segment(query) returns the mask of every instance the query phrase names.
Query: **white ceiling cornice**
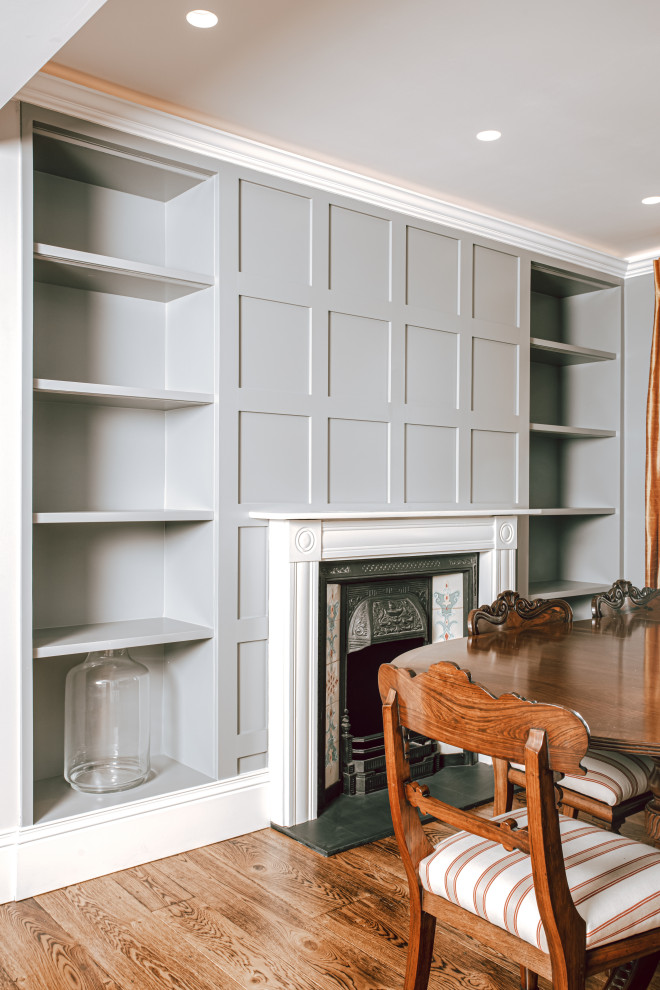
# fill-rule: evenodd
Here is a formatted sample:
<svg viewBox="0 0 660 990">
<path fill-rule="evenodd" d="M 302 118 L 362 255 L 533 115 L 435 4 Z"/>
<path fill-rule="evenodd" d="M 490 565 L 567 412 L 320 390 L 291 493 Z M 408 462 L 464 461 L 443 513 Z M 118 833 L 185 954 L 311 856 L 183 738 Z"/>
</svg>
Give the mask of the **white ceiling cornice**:
<svg viewBox="0 0 660 990">
<path fill-rule="evenodd" d="M 224 131 L 201 123 L 44 73 L 39 73 L 16 97 L 20 100 L 152 140 L 168 144 L 335 193 L 432 222 L 440 223 L 478 236 L 489 238 L 537 253 L 549 255 L 561 261 L 590 268 L 621 278 L 653 270 L 651 259 L 630 263 L 625 260 L 519 224 L 448 203 L 430 196 Z"/>
<path fill-rule="evenodd" d="M 627 263 L 626 278 L 634 277 L 653 273 L 653 258 L 649 257 L 630 261 Z"/>
</svg>

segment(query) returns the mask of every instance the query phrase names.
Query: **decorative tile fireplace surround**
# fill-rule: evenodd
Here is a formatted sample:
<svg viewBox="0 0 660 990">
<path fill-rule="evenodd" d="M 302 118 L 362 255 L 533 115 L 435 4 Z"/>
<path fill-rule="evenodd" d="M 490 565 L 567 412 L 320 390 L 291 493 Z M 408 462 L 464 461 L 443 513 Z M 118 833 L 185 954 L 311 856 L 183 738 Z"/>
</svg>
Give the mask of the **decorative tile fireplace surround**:
<svg viewBox="0 0 660 990">
<path fill-rule="evenodd" d="M 321 561 L 319 565 L 319 712 L 318 716 L 319 812 L 340 795 L 369 794 L 386 787 L 381 705 L 377 683 L 379 666 L 406 651 L 428 643 L 462 637 L 467 631 L 467 614 L 477 603 L 478 553 L 460 554 L 434 554 L 361 560 Z M 438 743 L 420 737 L 411 742 L 416 778 L 433 775 L 443 763 Z"/>
<path fill-rule="evenodd" d="M 467 510 L 461 513 L 443 512 L 285 513 L 254 512 L 252 517 L 269 520 L 269 749 L 271 788 L 270 817 L 275 825 L 294 826 L 318 817 L 319 743 L 318 739 L 319 563 L 329 561 L 362 561 L 441 554 L 478 553 L 478 602 L 492 602 L 500 592 L 516 585 L 517 511 Z"/>
</svg>

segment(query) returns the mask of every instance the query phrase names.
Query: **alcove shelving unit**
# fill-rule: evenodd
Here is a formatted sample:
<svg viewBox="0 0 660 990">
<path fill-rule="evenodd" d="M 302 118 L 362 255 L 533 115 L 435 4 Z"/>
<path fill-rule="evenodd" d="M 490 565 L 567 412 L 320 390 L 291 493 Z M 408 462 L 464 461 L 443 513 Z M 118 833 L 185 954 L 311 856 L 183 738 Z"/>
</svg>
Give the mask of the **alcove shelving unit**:
<svg viewBox="0 0 660 990">
<path fill-rule="evenodd" d="M 182 790 L 217 779 L 216 678 L 216 363 L 215 359 L 217 206 L 216 174 L 195 159 L 171 161 L 141 144 L 116 143 L 88 124 L 72 131 L 53 115 L 25 109 L 25 122 L 32 135 L 32 183 L 33 269 L 32 590 L 33 656 L 25 674 L 24 747 L 27 754 L 24 805 L 24 823 L 40 824 Z M 126 792 L 97 796 L 76 793 L 62 778 L 65 674 L 92 650 L 125 647 L 150 668 L 152 773 L 147 783 Z"/>
<path fill-rule="evenodd" d="M 529 520 L 529 593 L 534 597 L 561 597 L 571 599 L 577 613 L 584 609 L 587 597 L 610 586 L 618 575 L 620 552 L 619 518 L 620 492 L 620 386 L 621 286 L 588 276 L 531 263 L 530 360 L 530 509 L 535 510 Z"/>
</svg>

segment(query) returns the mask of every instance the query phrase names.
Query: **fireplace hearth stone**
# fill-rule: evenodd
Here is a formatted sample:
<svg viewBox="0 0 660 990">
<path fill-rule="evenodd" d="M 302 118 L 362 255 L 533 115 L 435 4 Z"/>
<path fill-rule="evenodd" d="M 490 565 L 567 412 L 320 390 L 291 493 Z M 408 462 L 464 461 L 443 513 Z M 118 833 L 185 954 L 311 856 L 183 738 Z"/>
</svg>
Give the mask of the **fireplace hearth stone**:
<svg viewBox="0 0 660 990">
<path fill-rule="evenodd" d="M 315 819 L 302 824 L 288 827 L 272 823 L 272 827 L 326 857 L 393 835 L 393 829 L 387 789 L 368 794 L 340 795 Z M 469 809 L 493 800 L 493 770 L 489 764 L 462 765 L 462 754 L 444 756 L 445 764 L 442 770 L 423 780 L 433 796 L 458 808 Z M 448 765 L 453 760 L 461 760 L 460 764 Z"/>
</svg>

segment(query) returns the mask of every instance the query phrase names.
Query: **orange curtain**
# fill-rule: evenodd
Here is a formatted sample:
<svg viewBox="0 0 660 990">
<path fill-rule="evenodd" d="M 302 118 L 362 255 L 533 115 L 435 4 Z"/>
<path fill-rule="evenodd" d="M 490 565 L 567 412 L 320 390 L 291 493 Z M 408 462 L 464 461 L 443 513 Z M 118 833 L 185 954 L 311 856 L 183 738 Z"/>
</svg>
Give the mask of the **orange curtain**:
<svg viewBox="0 0 660 990">
<path fill-rule="evenodd" d="M 655 288 L 655 312 L 651 352 L 646 427 L 646 476 L 645 489 L 646 511 L 646 567 L 645 584 L 650 587 L 660 588 L 660 259 L 655 259 L 654 264 Z"/>
</svg>

